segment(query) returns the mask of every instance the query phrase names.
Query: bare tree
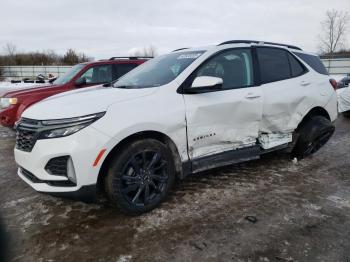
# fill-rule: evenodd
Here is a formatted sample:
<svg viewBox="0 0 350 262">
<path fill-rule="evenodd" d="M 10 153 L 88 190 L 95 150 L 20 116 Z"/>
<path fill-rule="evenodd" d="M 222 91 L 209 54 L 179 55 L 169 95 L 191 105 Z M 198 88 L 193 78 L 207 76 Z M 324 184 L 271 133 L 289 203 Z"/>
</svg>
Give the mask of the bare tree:
<svg viewBox="0 0 350 262">
<path fill-rule="evenodd" d="M 7 64 L 10 65 L 15 65 L 16 63 L 17 46 L 12 43 L 9 42 L 5 45 L 4 50 L 5 55 L 7 55 L 8 59 Z"/>
<path fill-rule="evenodd" d="M 152 57 L 158 56 L 157 55 L 157 51 L 155 47 L 151 45 L 149 47 L 145 47 L 144 50 L 145 56 Z"/>
<path fill-rule="evenodd" d="M 129 51 L 129 55 L 132 56 L 140 56 L 149 57 L 153 57 L 157 56 L 157 51 L 155 47 L 151 45 L 151 46 L 140 48 L 134 48 Z"/>
<path fill-rule="evenodd" d="M 334 52 L 338 50 L 339 48 L 343 48 L 345 44 L 345 36 L 350 17 L 349 16 L 348 12 L 340 11 L 332 9 L 326 12 L 326 19 L 321 22 L 322 32 L 319 37 L 320 43 L 320 48 L 322 53 L 327 54 L 332 58 Z"/>
</svg>

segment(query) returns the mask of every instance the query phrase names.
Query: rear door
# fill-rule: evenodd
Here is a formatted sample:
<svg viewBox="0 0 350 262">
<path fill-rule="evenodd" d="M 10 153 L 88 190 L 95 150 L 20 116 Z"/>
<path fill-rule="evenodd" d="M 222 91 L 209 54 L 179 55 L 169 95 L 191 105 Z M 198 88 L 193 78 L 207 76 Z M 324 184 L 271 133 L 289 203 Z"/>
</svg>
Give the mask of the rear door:
<svg viewBox="0 0 350 262">
<path fill-rule="evenodd" d="M 252 53 L 250 48 L 233 49 L 226 50 L 215 55 L 203 63 L 190 77 L 186 84 L 186 88 L 190 88 L 195 77 L 202 76 L 209 76 L 218 77 L 223 79 L 223 90 L 196 94 L 184 94 L 186 110 L 189 156 L 191 159 L 244 147 L 248 147 L 254 145 L 258 136 L 258 132 L 262 114 L 262 108 L 263 100 L 261 87 L 255 85 L 254 76 Z"/>
<path fill-rule="evenodd" d="M 261 131 L 265 133 L 290 133 L 294 131 L 303 116 L 305 111 L 309 110 L 312 96 L 312 90 L 309 86 L 313 80 L 308 76 L 306 67 L 295 58 L 291 53 L 284 49 L 272 47 L 258 47 L 256 48 L 260 74 L 261 86 L 264 97 L 261 126 Z"/>
</svg>

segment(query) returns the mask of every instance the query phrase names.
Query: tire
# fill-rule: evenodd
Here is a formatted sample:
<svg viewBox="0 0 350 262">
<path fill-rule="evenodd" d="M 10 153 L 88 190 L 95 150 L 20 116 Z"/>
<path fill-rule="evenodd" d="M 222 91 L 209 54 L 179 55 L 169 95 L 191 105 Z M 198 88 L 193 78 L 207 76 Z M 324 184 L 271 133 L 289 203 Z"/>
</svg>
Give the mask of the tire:
<svg viewBox="0 0 350 262">
<path fill-rule="evenodd" d="M 346 111 L 342 113 L 344 117 L 349 118 L 350 118 L 350 111 Z"/>
<path fill-rule="evenodd" d="M 166 145 L 155 139 L 146 139 L 133 142 L 120 150 L 118 154 L 112 159 L 105 182 L 105 190 L 112 203 L 120 209 L 123 213 L 135 215 L 150 211 L 159 205 L 168 195 L 173 185 L 175 177 L 175 169 L 173 157 L 171 152 Z"/>
<path fill-rule="evenodd" d="M 299 136 L 295 146 L 292 152 L 292 156 L 301 159 L 313 154 L 319 150 L 323 145 L 325 145 L 333 134 L 335 129 L 334 125 L 326 118 L 322 116 L 313 116 L 305 123 L 301 127 L 298 132 Z"/>
</svg>

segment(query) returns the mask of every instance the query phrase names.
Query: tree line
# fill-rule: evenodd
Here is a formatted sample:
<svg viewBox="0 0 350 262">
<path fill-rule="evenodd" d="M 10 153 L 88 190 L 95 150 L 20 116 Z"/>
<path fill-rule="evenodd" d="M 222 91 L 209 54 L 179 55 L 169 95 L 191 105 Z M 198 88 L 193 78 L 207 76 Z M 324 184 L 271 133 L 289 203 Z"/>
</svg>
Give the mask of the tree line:
<svg viewBox="0 0 350 262">
<path fill-rule="evenodd" d="M 65 54 L 61 55 L 52 50 L 43 51 L 27 52 L 23 52 L 17 51 L 17 47 L 9 42 L 3 49 L 4 49 L 2 56 L 0 53 L 0 66 L 5 66 L 28 65 L 34 66 L 49 65 L 74 65 L 78 63 L 86 62 L 92 60 L 92 58 L 83 53 L 79 53 L 72 49 L 68 49 Z"/>
</svg>

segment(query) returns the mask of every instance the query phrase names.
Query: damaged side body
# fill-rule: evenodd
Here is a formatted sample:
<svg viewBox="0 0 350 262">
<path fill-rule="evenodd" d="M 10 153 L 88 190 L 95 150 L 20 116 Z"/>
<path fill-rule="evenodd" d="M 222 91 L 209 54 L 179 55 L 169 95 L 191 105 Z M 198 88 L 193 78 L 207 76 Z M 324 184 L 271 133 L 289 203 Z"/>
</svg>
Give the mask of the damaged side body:
<svg viewBox="0 0 350 262">
<path fill-rule="evenodd" d="M 184 95 L 186 110 L 188 154 L 194 172 L 218 166 L 259 158 L 263 153 L 292 146 L 296 136 L 295 131 L 306 115 L 315 107 L 325 108 L 334 92 L 329 86 L 327 76 L 322 77 L 322 81 L 316 80 L 315 74 L 308 65 L 298 64 L 300 70 L 299 75 L 283 79 L 267 80 L 261 79 L 261 83 L 244 87 L 192 95 Z M 244 76 L 248 78 L 249 72 Z M 245 83 L 250 82 L 246 78 Z M 294 57 L 289 59 L 298 60 Z M 267 74 L 266 78 L 271 77 Z"/>
</svg>

